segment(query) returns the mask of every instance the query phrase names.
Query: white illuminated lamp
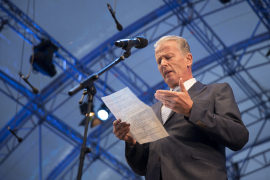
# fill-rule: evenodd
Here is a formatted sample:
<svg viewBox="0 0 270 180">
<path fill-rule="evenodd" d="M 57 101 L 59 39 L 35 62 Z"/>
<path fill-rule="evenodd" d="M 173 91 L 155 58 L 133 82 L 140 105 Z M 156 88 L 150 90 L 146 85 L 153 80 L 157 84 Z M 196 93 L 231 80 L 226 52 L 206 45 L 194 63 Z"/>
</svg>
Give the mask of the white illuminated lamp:
<svg viewBox="0 0 270 180">
<path fill-rule="evenodd" d="M 108 119 L 108 112 L 102 109 L 98 111 L 98 117 L 102 120 L 104 121 Z"/>
<path fill-rule="evenodd" d="M 100 109 L 97 114 L 98 115 L 98 119 L 99 117 L 102 121 L 106 121 L 108 118 L 109 114 L 109 110 L 106 106 L 105 104 L 102 104 L 100 108 Z"/>
</svg>

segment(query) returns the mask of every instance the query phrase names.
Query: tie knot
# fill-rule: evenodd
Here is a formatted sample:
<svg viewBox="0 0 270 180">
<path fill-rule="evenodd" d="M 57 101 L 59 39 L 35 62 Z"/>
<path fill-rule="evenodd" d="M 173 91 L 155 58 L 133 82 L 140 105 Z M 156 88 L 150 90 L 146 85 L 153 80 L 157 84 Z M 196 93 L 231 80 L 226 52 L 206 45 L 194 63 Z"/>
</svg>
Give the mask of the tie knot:
<svg viewBox="0 0 270 180">
<path fill-rule="evenodd" d="M 181 90 L 180 91 L 180 86 L 176 86 L 173 90 L 173 91 L 180 92 Z"/>
</svg>

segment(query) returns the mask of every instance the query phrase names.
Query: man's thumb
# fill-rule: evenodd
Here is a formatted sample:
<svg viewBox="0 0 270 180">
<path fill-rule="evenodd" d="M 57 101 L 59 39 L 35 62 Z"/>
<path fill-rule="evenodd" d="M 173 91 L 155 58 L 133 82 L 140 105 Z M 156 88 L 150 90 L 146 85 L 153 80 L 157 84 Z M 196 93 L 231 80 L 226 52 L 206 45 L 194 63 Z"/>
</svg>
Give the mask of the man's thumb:
<svg viewBox="0 0 270 180">
<path fill-rule="evenodd" d="M 182 79 L 181 77 L 179 81 L 179 87 L 180 85 L 181 92 L 187 92 Z"/>
</svg>

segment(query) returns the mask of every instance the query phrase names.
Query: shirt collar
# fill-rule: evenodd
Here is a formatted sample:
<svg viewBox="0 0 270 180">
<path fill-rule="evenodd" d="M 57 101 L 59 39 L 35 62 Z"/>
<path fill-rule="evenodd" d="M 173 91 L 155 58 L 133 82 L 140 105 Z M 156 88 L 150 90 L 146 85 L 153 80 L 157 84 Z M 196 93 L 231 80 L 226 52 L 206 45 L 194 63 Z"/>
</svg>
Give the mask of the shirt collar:
<svg viewBox="0 0 270 180">
<path fill-rule="evenodd" d="M 197 82 L 195 78 L 191 78 L 193 79 L 190 79 L 184 82 L 184 85 L 187 91 Z M 171 91 L 176 88 L 176 87 L 180 87 L 178 86 L 177 86 L 174 88 L 170 88 L 170 92 Z"/>
</svg>

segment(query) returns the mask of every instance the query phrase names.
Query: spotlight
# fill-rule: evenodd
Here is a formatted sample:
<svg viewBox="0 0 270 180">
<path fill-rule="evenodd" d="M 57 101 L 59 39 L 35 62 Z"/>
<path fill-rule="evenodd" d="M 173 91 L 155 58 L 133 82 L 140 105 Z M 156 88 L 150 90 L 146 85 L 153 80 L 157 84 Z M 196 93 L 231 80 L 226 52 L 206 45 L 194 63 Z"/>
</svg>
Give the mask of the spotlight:
<svg viewBox="0 0 270 180">
<path fill-rule="evenodd" d="M 90 116 L 89 119 L 90 124 L 90 128 L 92 128 L 104 122 L 98 118 L 94 116 Z M 86 122 L 87 115 L 86 117 L 85 115 L 85 117 L 81 122 L 79 125 L 80 126 L 85 126 Z"/>
<path fill-rule="evenodd" d="M 104 110 L 99 110 L 98 113 L 98 117 L 102 120 L 107 120 L 108 118 L 108 112 Z"/>
<path fill-rule="evenodd" d="M 104 121 L 108 119 L 108 116 L 110 112 L 106 105 L 103 103 L 100 108 L 97 114 L 99 119 L 103 120 Z"/>
<path fill-rule="evenodd" d="M 97 126 L 103 122 L 103 121 L 98 118 L 93 118 L 91 122 L 90 128 L 91 127 L 92 128 L 96 126 Z"/>
<path fill-rule="evenodd" d="M 87 115 L 88 107 L 88 103 L 84 103 L 80 105 L 80 108 L 81 114 L 85 115 L 85 118 L 80 122 L 79 126 L 85 126 Z M 94 111 L 94 105 L 92 105 L 91 108 L 90 114 L 89 118 L 90 116 L 90 122 L 95 114 Z"/>
<path fill-rule="evenodd" d="M 53 77 L 56 73 L 55 67 L 52 62 L 53 54 L 55 52 L 58 50 L 58 47 L 53 44 L 50 40 L 45 40 L 43 39 L 40 44 L 39 44 L 36 46 L 34 46 L 34 51 L 33 68 L 34 70 L 48 76 Z M 32 55 L 30 58 L 30 64 L 32 60 Z"/>
<path fill-rule="evenodd" d="M 80 110 L 81 114 L 86 115 L 88 110 L 88 103 L 84 102 L 84 103 L 80 105 Z M 92 104 L 90 112 L 90 116 L 94 116 L 95 115 L 94 110 L 94 105 Z"/>
</svg>

